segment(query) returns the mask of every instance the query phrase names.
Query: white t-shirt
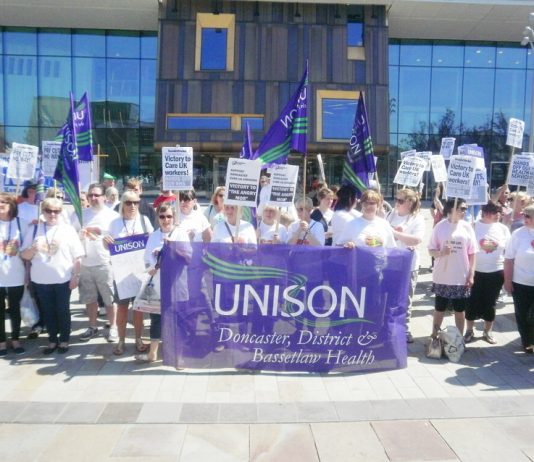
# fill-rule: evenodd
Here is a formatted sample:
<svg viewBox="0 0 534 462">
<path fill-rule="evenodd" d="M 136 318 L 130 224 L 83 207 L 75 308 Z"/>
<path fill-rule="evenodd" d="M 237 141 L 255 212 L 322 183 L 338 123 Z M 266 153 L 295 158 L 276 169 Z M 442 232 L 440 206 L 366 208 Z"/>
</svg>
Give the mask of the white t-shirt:
<svg viewBox="0 0 534 462">
<path fill-rule="evenodd" d="M 331 222 L 333 237 L 333 246 L 340 246 L 339 239 L 347 224 L 354 219 L 363 215 L 358 211 L 353 208 L 349 211 L 345 210 L 338 210 L 334 212 Z"/>
<path fill-rule="evenodd" d="M 210 228 L 210 224 L 206 217 L 199 211 L 192 210 L 187 216 L 179 212 L 179 227 L 188 233 L 193 230 L 194 234 L 194 238 L 191 240 L 194 242 L 203 242 L 202 234 L 206 229 Z"/>
<path fill-rule="evenodd" d="M 339 239 L 339 244 L 345 244 L 350 241 L 354 242 L 356 246 L 367 247 L 383 247 L 388 248 L 397 246 L 389 223 L 384 218 L 376 217 L 372 220 L 368 220 L 361 216 L 353 220 L 346 225 L 344 230 Z"/>
<path fill-rule="evenodd" d="M 469 255 L 474 254 L 478 252 L 478 247 L 472 226 L 464 220 L 460 220 L 455 225 L 445 218 L 434 227 L 428 247 L 429 250 L 443 250 L 445 245 L 451 246 L 451 254 L 444 256 L 435 258 L 433 273 L 433 282 L 437 284 L 452 285 L 465 285 L 466 280 L 469 272 Z"/>
<path fill-rule="evenodd" d="M 504 251 L 510 238 L 510 230 L 500 222 L 487 224 L 478 220 L 474 225 L 475 236 L 479 246 L 479 250 L 476 256 L 476 264 L 475 268 L 477 272 L 489 273 L 499 271 L 503 269 L 504 255 Z"/>
<path fill-rule="evenodd" d="M 511 238 L 505 250 L 505 259 L 514 259 L 513 282 L 524 285 L 534 286 L 534 230 L 523 226 L 512 233 Z"/>
<path fill-rule="evenodd" d="M 392 228 L 396 229 L 400 232 L 405 233 L 423 240 L 425 233 L 425 225 L 424 218 L 419 214 L 412 215 L 410 214 L 402 216 L 398 215 L 394 209 L 387 217 L 387 220 L 390 224 Z M 412 271 L 419 269 L 420 261 L 420 255 L 418 246 L 413 247 L 406 244 L 400 240 L 396 239 L 396 245 L 400 248 L 413 250 Z"/>
<path fill-rule="evenodd" d="M 0 287 L 14 287 L 24 285 L 25 279 L 25 270 L 24 263 L 20 256 L 19 252 L 23 242 L 23 240 L 28 228 L 28 224 L 25 220 L 16 218 L 9 221 L 0 221 Z"/>
<path fill-rule="evenodd" d="M 304 241 L 300 244 L 305 245 L 311 245 L 306 235 L 310 234 L 316 238 L 319 242 L 321 246 L 324 246 L 325 240 L 325 234 L 323 226 L 321 223 L 314 220 L 310 220 L 307 233 L 302 232 L 300 229 L 300 221 L 296 221 L 289 226 L 288 233 L 288 241 L 296 235 L 297 235 L 299 240 L 304 239 Z"/>
<path fill-rule="evenodd" d="M 224 221 L 224 215 L 223 211 L 219 212 L 217 212 L 217 210 L 213 204 L 209 204 L 205 209 L 203 214 L 206 218 L 210 224 L 212 228 L 218 223 Z"/>
<path fill-rule="evenodd" d="M 154 229 L 149 220 L 146 216 L 138 214 L 135 219 L 125 219 L 119 215 L 119 216 L 112 221 L 109 226 L 109 234 L 114 238 L 124 237 L 129 236 L 149 233 L 153 232 Z M 141 220 L 142 219 L 145 224 L 144 229 Z"/>
<path fill-rule="evenodd" d="M 277 232 L 276 230 L 276 224 L 268 225 L 262 221 L 259 226 L 259 244 L 263 243 L 272 244 L 275 232 L 279 233 L 278 234 L 278 238 L 281 243 L 286 243 L 288 239 L 288 235 L 286 227 L 280 224 Z"/>
<path fill-rule="evenodd" d="M 31 260 L 31 270 L 30 275 L 33 282 L 40 284 L 58 284 L 67 282 L 71 279 L 74 260 L 84 255 L 84 250 L 80 240 L 76 231 L 70 224 L 62 223 L 50 227 L 41 221 L 37 227 L 34 240 L 34 226 L 30 226 L 27 231 L 23 243 L 22 250 L 26 249 L 32 246 L 35 239 L 38 243 L 39 250 Z"/>
<path fill-rule="evenodd" d="M 271 186 L 272 185 L 268 184 L 267 185 L 261 188 L 259 194 L 259 200 L 257 210 L 257 214 L 258 216 L 262 216 L 264 207 L 266 206 L 270 198 L 271 194 Z"/>
<path fill-rule="evenodd" d="M 236 226 L 228 224 L 226 221 L 216 224 L 213 233 L 212 242 L 228 243 L 232 243 L 232 236 L 236 237 Z M 244 238 L 244 243 L 249 244 L 257 244 L 256 233 L 254 227 L 248 222 L 241 220 L 239 230 L 239 237 Z"/>
<path fill-rule="evenodd" d="M 17 209 L 18 207 L 18 214 L 17 212 L 18 217 L 24 220 L 29 224 L 33 221 L 38 219 L 39 207 L 35 204 L 30 204 L 26 202 L 21 202 L 23 203 L 18 204 Z"/>
<path fill-rule="evenodd" d="M 109 264 L 110 260 L 110 256 L 108 248 L 104 244 L 103 237 L 110 234 L 110 228 L 112 221 L 120 217 L 118 213 L 107 207 L 103 206 L 102 209 L 87 208 L 83 209 L 83 219 L 84 227 L 98 227 L 100 230 L 100 234 L 94 234 L 95 239 L 87 237 L 82 241 L 85 247 L 86 255 L 82 260 L 81 265 L 87 267 L 103 265 Z"/>
</svg>

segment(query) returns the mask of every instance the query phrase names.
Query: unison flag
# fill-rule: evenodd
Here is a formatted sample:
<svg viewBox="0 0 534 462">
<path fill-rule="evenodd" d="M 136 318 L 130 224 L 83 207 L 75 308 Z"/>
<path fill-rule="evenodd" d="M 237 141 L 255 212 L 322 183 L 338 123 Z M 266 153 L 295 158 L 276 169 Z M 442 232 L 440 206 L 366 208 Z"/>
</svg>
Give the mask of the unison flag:
<svg viewBox="0 0 534 462">
<path fill-rule="evenodd" d="M 71 92 L 70 99 L 70 109 L 67 121 L 63 126 L 58 133 L 62 143 L 54 176 L 54 179 L 62 183 L 64 190 L 68 195 L 73 205 L 81 225 L 82 223 L 82 211 L 79 184 L 78 159 L 76 136 L 73 125 L 74 104 Z"/>
<path fill-rule="evenodd" d="M 308 62 L 306 62 L 305 70 L 298 88 L 278 118 L 271 126 L 269 130 L 262 140 L 253 158 L 258 158 L 265 164 L 276 164 L 285 163 L 291 149 L 293 149 L 305 155 L 307 150 L 307 116 L 308 94 Z"/>
<path fill-rule="evenodd" d="M 250 159 L 253 157 L 252 144 L 252 140 L 249 125 L 247 121 L 244 137 L 244 140 L 242 148 L 240 154 L 240 158 L 245 159 Z"/>
<path fill-rule="evenodd" d="M 369 173 L 376 172 L 373 146 L 369 128 L 367 113 L 362 91 L 360 93 L 354 123 L 348 149 L 343 168 L 343 181 L 351 184 L 362 192 L 369 188 Z"/>
<path fill-rule="evenodd" d="M 93 150 L 92 121 L 89 100 L 86 91 L 75 107 L 73 114 L 73 123 L 77 145 L 78 157 L 80 161 L 92 162 L 93 158 Z"/>
</svg>

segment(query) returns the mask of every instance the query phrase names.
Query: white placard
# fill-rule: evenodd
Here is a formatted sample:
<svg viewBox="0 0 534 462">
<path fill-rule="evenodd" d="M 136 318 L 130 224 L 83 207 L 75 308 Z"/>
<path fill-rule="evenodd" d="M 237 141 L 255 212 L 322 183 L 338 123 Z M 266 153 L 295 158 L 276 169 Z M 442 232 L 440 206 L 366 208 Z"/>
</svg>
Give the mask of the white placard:
<svg viewBox="0 0 534 462">
<path fill-rule="evenodd" d="M 471 156 L 465 156 L 457 155 L 451 157 L 448 170 L 447 191 L 448 197 L 458 197 L 466 200 L 470 198 L 475 176 L 476 166 L 476 158 Z"/>
<path fill-rule="evenodd" d="M 34 179 L 35 175 L 35 171 L 39 149 L 35 146 L 16 143 L 14 142 L 12 145 L 7 172 L 7 176 L 10 178 L 16 179 L 17 181 L 30 180 Z"/>
<path fill-rule="evenodd" d="M 431 165 L 430 160 L 432 156 L 432 152 L 430 151 L 421 151 L 423 152 L 418 152 L 416 155 L 421 158 L 426 160 L 427 164 L 426 163 L 425 171 L 430 171 L 431 169 Z"/>
<path fill-rule="evenodd" d="M 295 195 L 298 176 L 298 166 L 286 164 L 280 164 L 272 167 L 271 172 L 271 177 L 270 181 L 271 191 L 268 203 L 269 204 L 281 207 L 289 207 L 293 205 Z"/>
<path fill-rule="evenodd" d="M 452 156 L 454 149 L 456 139 L 453 137 L 446 137 L 441 139 L 441 145 L 439 154 L 443 156 L 444 159 L 448 159 Z"/>
<path fill-rule="evenodd" d="M 523 137 L 525 124 L 522 120 L 511 118 L 509 120 L 507 136 L 506 145 L 521 149 L 523 142 Z"/>
<path fill-rule="evenodd" d="M 475 144 L 466 144 L 458 147 L 458 155 L 462 155 L 471 156 L 475 157 L 477 159 L 476 164 L 476 168 L 481 170 L 485 169 L 485 165 L 484 152 L 483 148 Z"/>
<path fill-rule="evenodd" d="M 46 177 L 53 177 L 54 175 L 60 153 L 61 146 L 62 142 L 50 141 L 42 141 L 42 163 L 43 175 Z"/>
<path fill-rule="evenodd" d="M 225 190 L 224 204 L 243 206 L 256 207 L 257 203 L 256 201 L 258 192 L 259 181 L 262 165 L 261 161 L 257 160 L 250 160 L 235 158 L 230 158 L 228 161 Z"/>
<path fill-rule="evenodd" d="M 321 154 L 317 154 L 317 158 L 319 171 L 320 180 L 324 183 L 326 183 L 326 178 L 325 174 L 324 165 Z"/>
<path fill-rule="evenodd" d="M 477 169 L 475 173 L 475 177 L 471 197 L 465 202 L 469 205 L 485 205 L 488 201 L 488 194 L 487 173 L 485 169 L 481 170 Z"/>
<path fill-rule="evenodd" d="M 4 153 L 0 153 L 0 189 L 2 192 L 15 193 L 16 191 L 16 183 L 11 179 L 7 178 L 7 175 L 6 175 L 9 162 L 9 154 Z"/>
<path fill-rule="evenodd" d="M 193 147 L 162 147 L 162 189 L 175 191 L 184 190 L 189 190 L 193 189 Z"/>
<path fill-rule="evenodd" d="M 404 151 L 400 153 L 400 159 L 402 160 L 406 157 L 416 156 L 417 152 L 415 149 L 411 149 L 413 150 Z"/>
<path fill-rule="evenodd" d="M 126 298 L 135 297 L 138 293 L 146 271 L 143 258 L 146 246 L 148 235 L 135 235 L 122 238 L 116 238 L 114 244 L 110 244 L 110 258 L 113 276 L 117 289 L 118 295 L 121 300 Z"/>
<path fill-rule="evenodd" d="M 446 182 L 447 180 L 447 169 L 445 163 L 444 156 L 440 155 L 433 155 L 430 160 L 431 162 L 434 179 L 435 183 Z"/>
<path fill-rule="evenodd" d="M 410 156 L 403 159 L 393 181 L 394 183 L 406 186 L 417 187 L 421 181 L 424 173 L 427 161 L 418 157 Z"/>
<path fill-rule="evenodd" d="M 512 156 L 510 166 L 509 164 L 508 177 L 507 184 L 511 185 L 522 186 L 528 186 L 530 175 L 531 177 L 531 167 L 534 167 L 534 159 L 528 154 L 522 153 L 524 154 L 517 154 Z"/>
<path fill-rule="evenodd" d="M 78 166 L 80 185 L 80 190 L 83 191 L 88 192 L 88 188 L 90 184 L 99 182 L 99 177 L 98 156 L 93 156 L 93 162 L 81 161 L 78 162 Z"/>
<path fill-rule="evenodd" d="M 530 170 L 529 180 L 526 191 L 529 196 L 532 197 L 534 196 L 534 167 L 531 167 Z"/>
</svg>

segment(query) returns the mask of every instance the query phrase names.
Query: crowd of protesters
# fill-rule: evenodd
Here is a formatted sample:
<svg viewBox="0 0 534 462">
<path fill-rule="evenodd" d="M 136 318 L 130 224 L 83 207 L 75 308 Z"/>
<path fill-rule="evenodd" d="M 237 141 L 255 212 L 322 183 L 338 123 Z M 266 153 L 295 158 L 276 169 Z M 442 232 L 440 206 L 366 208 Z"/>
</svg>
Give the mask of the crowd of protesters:
<svg viewBox="0 0 534 462">
<path fill-rule="evenodd" d="M 85 194 L 82 225 L 73 212 L 67 213 L 62 190 L 50 188 L 40 207 L 35 203 L 35 184 L 27 184 L 19 198 L 0 192 L 0 227 L 3 257 L 0 266 L 0 356 L 25 354 L 25 349 L 20 340 L 21 325 L 20 304 L 25 288 L 33 295 L 39 311 L 39 321 L 30 329 L 29 340 L 47 332 L 48 344 L 42 351 L 46 355 L 67 353 L 71 336 L 70 294 L 77 287 L 81 302 L 86 306 L 88 322 L 78 340 L 86 342 L 101 334 L 98 319 L 99 306 L 106 309 L 107 320 L 103 333 L 115 355 L 124 355 L 128 348 L 126 339 L 128 315 L 133 299 L 119 299 L 113 277 L 109 247 L 117 238 L 142 234 L 149 236 L 144 259 L 149 275 L 156 276 L 161 249 L 167 240 L 183 242 L 182 257 L 189 262 L 191 258 L 191 242 L 270 245 L 277 244 L 317 246 L 384 248 L 398 247 L 412 252 L 406 322 L 407 343 L 414 341 L 410 328 L 410 315 L 421 260 L 420 255 L 425 246 L 433 261 L 432 290 L 435 296 L 431 338 L 438 335 L 447 308 L 453 309 L 455 324 L 469 344 L 475 337 L 475 321 L 483 319 L 483 340 L 491 344 L 497 343 L 492 333 L 498 297 L 503 286 L 513 297 L 517 325 L 524 353 L 532 354 L 534 349 L 534 205 L 525 192 L 510 193 L 507 187 L 500 188 L 488 203 L 467 218 L 468 207 L 463 199 L 443 200 L 438 187 L 431 209 L 435 224 L 429 242 L 423 244 L 425 229 L 419 193 L 407 188 L 396 190 L 394 207 L 387 205 L 379 191 L 370 188 L 357 199 L 357 191 L 348 185 L 330 188 L 316 183 L 310 195 L 296 197 L 295 207 L 283 210 L 268 203 L 269 179 L 265 174 L 261 180 L 257 223 L 245 221 L 238 207 L 224 203 L 224 187 L 216 188 L 209 205 L 202 212 L 193 191 L 162 191 L 152 205 L 144 198 L 141 180 L 128 180 L 121 196 L 112 181 L 90 185 Z M 161 315 L 150 314 L 150 345 L 143 342 L 145 313 L 133 311 L 134 345 L 137 361 L 156 362 L 161 334 Z M 8 309 L 11 326 L 11 342 L 7 343 L 5 323 Z M 201 281 L 195 293 L 202 294 Z"/>
</svg>

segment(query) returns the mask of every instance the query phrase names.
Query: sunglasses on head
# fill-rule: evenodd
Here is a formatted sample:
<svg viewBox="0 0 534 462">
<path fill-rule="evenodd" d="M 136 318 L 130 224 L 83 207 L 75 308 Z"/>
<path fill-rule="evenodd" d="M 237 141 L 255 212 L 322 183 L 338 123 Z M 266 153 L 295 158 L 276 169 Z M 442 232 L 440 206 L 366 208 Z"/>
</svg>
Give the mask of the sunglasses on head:
<svg viewBox="0 0 534 462">
<path fill-rule="evenodd" d="M 123 203 L 127 206 L 135 206 L 133 205 L 138 206 L 140 202 L 141 201 L 132 201 L 128 200 L 130 201 L 126 201 Z"/>
</svg>

